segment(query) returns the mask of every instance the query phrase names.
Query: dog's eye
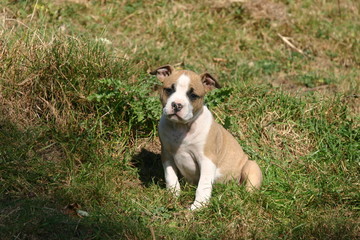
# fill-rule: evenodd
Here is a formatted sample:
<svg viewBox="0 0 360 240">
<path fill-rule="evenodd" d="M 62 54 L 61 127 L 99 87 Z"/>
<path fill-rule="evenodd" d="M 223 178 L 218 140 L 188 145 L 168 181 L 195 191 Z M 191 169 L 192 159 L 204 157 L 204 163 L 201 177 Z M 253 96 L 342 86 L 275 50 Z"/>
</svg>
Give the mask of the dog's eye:
<svg viewBox="0 0 360 240">
<path fill-rule="evenodd" d="M 189 97 L 191 101 L 195 101 L 197 99 L 201 97 L 199 96 L 198 95 L 194 93 L 190 93 L 189 96 Z"/>
<path fill-rule="evenodd" d="M 164 91 L 167 96 L 169 96 L 173 93 L 175 92 L 175 85 L 173 84 L 172 83 L 171 88 L 164 88 Z"/>
<path fill-rule="evenodd" d="M 200 99 L 200 96 L 194 93 L 194 89 L 192 88 L 187 92 L 188 98 L 192 101 L 194 101 L 198 99 L 199 97 Z"/>
<path fill-rule="evenodd" d="M 172 88 L 164 88 L 164 90 L 165 94 L 169 96 L 170 95 L 174 92 L 174 89 Z"/>
</svg>

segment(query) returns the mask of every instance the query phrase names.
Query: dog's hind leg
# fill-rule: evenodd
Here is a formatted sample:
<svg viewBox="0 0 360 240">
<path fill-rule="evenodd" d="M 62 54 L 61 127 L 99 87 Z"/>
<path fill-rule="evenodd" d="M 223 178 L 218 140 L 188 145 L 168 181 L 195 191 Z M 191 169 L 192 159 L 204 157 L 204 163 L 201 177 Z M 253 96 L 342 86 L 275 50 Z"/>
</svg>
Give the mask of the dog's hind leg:
<svg viewBox="0 0 360 240">
<path fill-rule="evenodd" d="M 254 190 L 259 189 L 261 185 L 263 179 L 261 170 L 257 163 L 254 161 L 248 160 L 244 166 L 242 170 L 241 177 L 241 182 L 246 182 L 246 190 L 250 192 Z"/>
</svg>

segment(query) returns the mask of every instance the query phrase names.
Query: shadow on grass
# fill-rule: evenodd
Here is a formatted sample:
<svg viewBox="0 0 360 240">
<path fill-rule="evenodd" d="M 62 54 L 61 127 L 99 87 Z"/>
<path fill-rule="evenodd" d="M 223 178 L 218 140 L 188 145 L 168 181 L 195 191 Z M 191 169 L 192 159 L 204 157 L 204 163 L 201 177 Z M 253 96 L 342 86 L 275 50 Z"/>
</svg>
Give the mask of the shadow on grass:
<svg viewBox="0 0 360 240">
<path fill-rule="evenodd" d="M 89 217 L 83 218 L 68 216 L 55 206 L 56 204 L 51 199 L 34 198 L 30 199 L 18 199 L 13 201 L 5 200 L 0 201 L 1 210 L 0 227 L 0 239 L 4 240 L 11 239 L 123 239 L 128 237 L 142 239 L 148 239 L 151 233 L 145 224 L 136 218 L 132 218 L 128 216 L 116 216 L 116 219 L 102 214 L 94 215 Z"/>
<path fill-rule="evenodd" d="M 65 166 L 66 156 L 59 143 L 54 140 L 53 132 L 47 128 L 37 127 L 20 127 L 2 114 L 0 118 L 0 239 L 4 240 L 11 239 L 123 239 L 127 238 L 142 239 L 149 239 L 151 235 L 150 231 L 145 222 L 140 220 L 141 214 L 110 214 L 96 205 L 88 217 L 69 216 L 63 212 L 63 207 L 70 202 L 63 190 L 69 171 Z"/>
<path fill-rule="evenodd" d="M 153 152 L 153 151 L 142 148 L 141 151 L 133 156 L 131 161 L 134 166 L 138 169 L 139 176 L 141 181 L 144 186 L 148 187 L 152 184 L 154 184 L 158 185 L 162 187 L 165 187 L 163 168 L 161 162 L 161 155 Z"/>
</svg>

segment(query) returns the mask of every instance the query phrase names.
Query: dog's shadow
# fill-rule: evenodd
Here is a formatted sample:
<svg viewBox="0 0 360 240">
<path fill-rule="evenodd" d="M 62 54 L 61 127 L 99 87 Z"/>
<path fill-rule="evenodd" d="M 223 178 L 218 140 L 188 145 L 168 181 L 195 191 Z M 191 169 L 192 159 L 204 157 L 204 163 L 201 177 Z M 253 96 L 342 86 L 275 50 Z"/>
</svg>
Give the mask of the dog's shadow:
<svg viewBox="0 0 360 240">
<path fill-rule="evenodd" d="M 141 151 L 133 156 L 131 161 L 134 167 L 138 168 L 138 172 L 140 180 L 145 187 L 149 187 L 151 184 L 155 184 L 161 187 L 165 187 L 164 174 L 162 165 L 161 160 L 161 155 L 158 153 L 152 151 L 142 147 Z"/>
</svg>

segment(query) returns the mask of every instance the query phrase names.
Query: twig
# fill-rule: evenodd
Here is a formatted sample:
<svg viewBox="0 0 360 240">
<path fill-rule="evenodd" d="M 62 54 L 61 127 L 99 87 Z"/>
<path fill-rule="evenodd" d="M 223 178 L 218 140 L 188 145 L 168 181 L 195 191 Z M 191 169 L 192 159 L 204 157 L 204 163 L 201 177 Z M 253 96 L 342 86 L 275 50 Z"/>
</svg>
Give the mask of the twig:
<svg viewBox="0 0 360 240">
<path fill-rule="evenodd" d="M 32 21 L 35 14 L 38 3 L 38 0 L 37 0 L 34 6 L 32 14 L 30 19 L 30 23 Z"/>
<path fill-rule="evenodd" d="M 156 240 L 156 237 L 154 229 L 150 226 L 149 228 L 152 236 L 152 240 Z"/>
<path fill-rule="evenodd" d="M 285 37 L 278 33 L 278 35 L 281 39 L 286 44 L 292 49 L 301 54 L 305 55 L 305 53 L 300 49 L 293 45 L 289 40 L 290 39 L 289 37 Z"/>
</svg>

